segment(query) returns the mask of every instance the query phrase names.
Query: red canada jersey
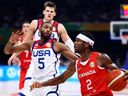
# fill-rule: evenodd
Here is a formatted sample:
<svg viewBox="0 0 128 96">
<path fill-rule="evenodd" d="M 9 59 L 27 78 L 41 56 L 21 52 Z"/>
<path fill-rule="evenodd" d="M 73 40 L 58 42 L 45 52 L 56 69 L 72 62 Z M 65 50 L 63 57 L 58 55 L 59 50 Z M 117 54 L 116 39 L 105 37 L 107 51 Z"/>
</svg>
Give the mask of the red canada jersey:
<svg viewBox="0 0 128 96">
<path fill-rule="evenodd" d="M 22 52 L 21 52 L 19 56 L 20 57 L 20 61 L 21 65 L 20 64 L 21 69 L 28 69 L 31 61 L 31 52 L 27 50 Z M 22 35 L 20 38 L 19 36 L 19 44 L 21 44 L 23 40 L 23 39 Z"/>
<path fill-rule="evenodd" d="M 113 96 L 111 91 L 108 87 L 106 81 L 106 76 L 108 72 L 109 71 L 104 68 L 99 66 L 98 65 L 98 60 L 97 60 L 99 53 L 97 52 L 92 52 L 92 53 L 90 57 L 86 63 L 87 64 L 83 64 L 82 66 L 81 62 L 81 58 L 78 59 L 76 67 L 77 67 L 78 78 L 80 82 L 81 86 L 81 92 L 82 96 Z M 84 63 L 83 61 L 82 63 Z"/>
</svg>

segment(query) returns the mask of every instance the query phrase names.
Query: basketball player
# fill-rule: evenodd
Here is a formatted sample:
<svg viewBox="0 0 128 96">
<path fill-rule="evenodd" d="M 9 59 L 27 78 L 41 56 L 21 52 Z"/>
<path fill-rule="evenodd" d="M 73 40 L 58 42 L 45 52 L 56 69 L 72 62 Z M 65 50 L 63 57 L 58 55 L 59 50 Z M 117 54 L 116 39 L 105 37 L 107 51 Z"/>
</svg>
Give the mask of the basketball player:
<svg viewBox="0 0 128 96">
<path fill-rule="evenodd" d="M 48 1 L 44 4 L 43 13 L 44 17 L 40 19 L 38 19 L 32 20 L 31 24 L 30 25 L 28 34 L 26 35 L 23 41 L 23 42 L 30 41 L 30 38 L 33 37 L 34 34 L 34 40 L 39 40 L 40 38 L 40 34 L 39 30 L 41 25 L 45 22 L 49 22 L 52 23 L 53 28 L 52 29 L 52 33 L 51 38 L 55 38 L 58 42 L 61 37 L 62 40 L 71 51 L 74 52 L 74 44 L 68 35 L 68 34 L 63 24 L 56 22 L 58 21 L 53 20 L 56 15 L 56 6 L 53 2 L 49 1 Z M 58 59 L 61 55 L 61 54 L 56 54 L 58 55 Z M 31 77 L 31 74 L 30 72 L 29 74 L 30 76 L 26 75 L 29 77 Z M 60 63 L 60 61 L 57 62 Z M 28 78 L 27 80 L 29 80 Z"/>
<path fill-rule="evenodd" d="M 26 51 L 20 53 L 18 58 L 17 54 L 18 55 L 19 54 L 13 53 L 12 55 L 9 59 L 8 61 L 8 65 L 11 65 L 13 62 L 13 64 L 17 64 L 18 63 L 20 67 L 20 78 L 19 85 L 19 89 L 22 89 L 24 87 L 25 77 L 30 64 L 31 56 L 31 55 L 30 51 L 26 50 Z M 20 45 L 22 42 L 24 38 L 28 31 L 30 23 L 28 21 L 24 21 L 26 22 L 23 22 L 21 31 L 23 32 L 21 36 L 19 37 L 17 43 L 16 41 L 16 45 Z"/>
<path fill-rule="evenodd" d="M 23 41 L 23 42 L 30 41 L 30 38 L 33 37 L 34 34 L 34 40 L 39 40 L 40 38 L 40 34 L 39 30 L 42 23 L 43 24 L 44 22 L 48 22 L 52 23 L 53 28 L 52 29 L 52 33 L 51 37 L 56 39 L 58 42 L 60 37 L 62 40 L 71 51 L 74 52 L 74 44 L 68 35 L 68 34 L 63 24 L 59 23 L 58 22 L 53 20 L 56 15 L 56 6 L 53 2 L 49 1 L 48 1 L 44 4 L 43 13 L 44 17 L 40 19 L 38 19 L 32 20 L 31 24 L 30 25 L 28 34 L 26 35 Z M 31 77 L 31 73 L 28 73 L 26 81 L 27 79 L 28 83 L 30 80 L 27 78 Z M 60 58 L 61 54 L 57 54 L 58 58 Z M 60 63 L 60 61 L 57 62 Z M 27 71 L 30 72 L 32 71 Z"/>
<path fill-rule="evenodd" d="M 44 18 L 42 19 L 32 20 L 31 25 L 30 23 L 29 31 L 24 40 L 25 43 L 26 41 L 30 40 L 31 36 L 32 38 L 34 33 L 35 35 L 34 40 L 39 40 L 40 38 L 40 34 L 39 29 L 42 23 L 47 22 L 53 23 L 52 24 L 53 28 L 52 29 L 52 33 L 51 37 L 57 39 L 55 40 L 59 41 L 59 37 L 61 37 L 62 41 L 66 44 L 71 51 L 74 52 L 74 44 L 68 35 L 68 34 L 63 24 L 59 23 L 58 22 L 53 20 L 53 19 L 56 15 L 56 6 L 53 2 L 49 1 L 48 1 L 44 4 L 44 8 L 43 12 Z"/>
<path fill-rule="evenodd" d="M 81 32 L 81 33 L 77 35 L 76 40 L 74 44 L 75 52 L 79 53 L 81 57 L 75 61 L 71 63 L 70 63 L 68 68 L 63 74 L 59 76 L 54 78 L 55 79 L 51 79 L 46 82 L 36 82 L 31 85 L 31 90 L 32 90 L 46 86 L 56 85 L 64 82 L 68 78 L 73 75 L 76 70 L 78 77 L 78 78 L 80 82 L 81 88 L 81 95 L 84 96 L 113 96 L 112 92 L 111 91 L 108 87 L 106 83 L 106 76 L 110 69 L 111 70 L 117 69 L 119 68 L 115 65 L 107 54 L 98 52 L 94 52 L 92 49 L 95 41 L 93 35 L 91 33 Z"/>
<path fill-rule="evenodd" d="M 77 56 L 72 52 L 62 43 L 57 42 L 57 41 L 52 38 L 51 39 L 52 29 L 52 24 L 50 23 L 44 22 L 40 28 L 41 35 L 41 39 L 39 40 L 22 43 L 21 45 L 17 46 L 13 46 L 13 45 L 16 41 L 17 38 L 20 33 L 16 32 L 17 33 L 13 33 L 5 47 L 4 51 L 6 54 L 10 54 L 16 52 L 21 52 L 26 50 L 30 50 L 31 49 L 32 54 L 32 58 L 30 66 L 28 70 L 28 71 L 31 70 L 32 75 L 31 80 L 33 84 L 34 81 L 41 82 L 42 82 L 52 78 L 56 77 L 56 76 L 58 72 L 57 70 L 58 70 L 57 60 L 60 59 L 57 56 L 57 54 L 61 53 L 62 54 L 67 58 L 72 61 L 77 59 Z M 58 87 L 58 85 L 54 85 L 56 86 L 50 86 L 42 88 L 36 89 L 35 89 L 30 92 L 30 90 L 26 88 L 26 89 L 18 94 L 21 96 L 59 96 Z M 28 86 L 29 88 L 29 84 L 27 84 Z"/>
</svg>

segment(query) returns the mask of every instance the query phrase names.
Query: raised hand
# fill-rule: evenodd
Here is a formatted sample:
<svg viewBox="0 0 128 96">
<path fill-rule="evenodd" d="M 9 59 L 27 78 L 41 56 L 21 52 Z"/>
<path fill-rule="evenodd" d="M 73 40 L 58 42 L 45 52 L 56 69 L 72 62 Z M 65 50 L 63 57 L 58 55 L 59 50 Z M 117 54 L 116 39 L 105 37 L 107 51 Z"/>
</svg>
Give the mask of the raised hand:
<svg viewBox="0 0 128 96">
<path fill-rule="evenodd" d="M 8 65 L 11 66 L 11 64 L 18 64 L 20 67 L 20 61 L 18 57 L 13 55 L 9 58 L 8 63 Z"/>
<path fill-rule="evenodd" d="M 16 43 L 17 42 L 20 35 L 22 35 L 23 32 L 21 30 L 17 30 L 17 31 L 12 33 L 10 38 L 9 41 L 9 42 Z"/>
</svg>

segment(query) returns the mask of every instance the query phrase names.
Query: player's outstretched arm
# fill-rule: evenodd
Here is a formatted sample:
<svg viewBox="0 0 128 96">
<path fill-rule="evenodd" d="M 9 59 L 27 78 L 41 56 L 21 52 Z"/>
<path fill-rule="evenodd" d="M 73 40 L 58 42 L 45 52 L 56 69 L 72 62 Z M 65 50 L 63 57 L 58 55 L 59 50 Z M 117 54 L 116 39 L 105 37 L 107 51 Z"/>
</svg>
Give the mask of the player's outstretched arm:
<svg viewBox="0 0 128 96">
<path fill-rule="evenodd" d="M 46 86 L 51 86 L 63 83 L 70 77 L 74 74 L 76 70 L 75 67 L 75 61 L 71 63 L 70 63 L 66 71 L 61 75 L 49 80 L 45 82 L 34 82 L 30 87 L 31 91 L 33 88 L 40 88 Z"/>
<path fill-rule="evenodd" d="M 18 46 L 15 46 L 15 44 L 18 40 L 18 39 L 21 34 L 20 32 L 14 32 L 16 33 L 13 32 L 9 40 L 5 46 L 4 50 L 5 54 L 10 54 L 15 53 L 22 52 L 26 50 L 30 50 L 30 49 L 32 42 L 30 42 L 24 43 Z"/>
</svg>

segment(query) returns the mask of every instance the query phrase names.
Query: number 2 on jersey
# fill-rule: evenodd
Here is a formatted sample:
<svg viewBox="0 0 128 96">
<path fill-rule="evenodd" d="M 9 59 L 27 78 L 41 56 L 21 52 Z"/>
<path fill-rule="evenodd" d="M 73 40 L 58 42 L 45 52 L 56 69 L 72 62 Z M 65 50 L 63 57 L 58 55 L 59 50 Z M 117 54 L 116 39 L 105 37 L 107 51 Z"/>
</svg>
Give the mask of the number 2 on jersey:
<svg viewBox="0 0 128 96">
<path fill-rule="evenodd" d="M 43 63 L 44 58 L 38 58 L 38 63 L 41 64 L 37 67 L 40 69 L 43 69 L 45 66 L 44 61 Z"/>
<path fill-rule="evenodd" d="M 87 79 L 86 82 L 87 86 L 87 90 L 89 90 L 93 88 L 91 85 L 92 84 L 90 79 Z"/>
</svg>

